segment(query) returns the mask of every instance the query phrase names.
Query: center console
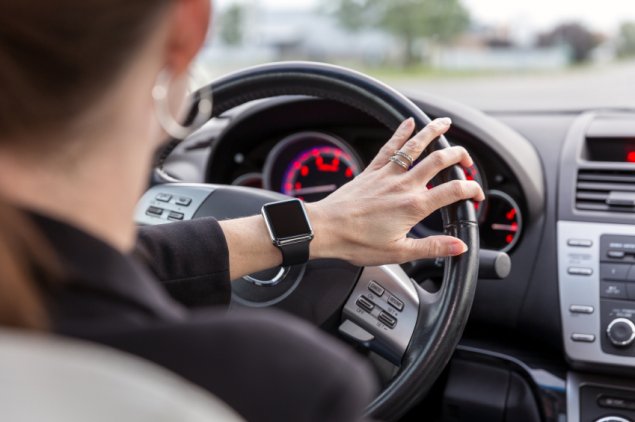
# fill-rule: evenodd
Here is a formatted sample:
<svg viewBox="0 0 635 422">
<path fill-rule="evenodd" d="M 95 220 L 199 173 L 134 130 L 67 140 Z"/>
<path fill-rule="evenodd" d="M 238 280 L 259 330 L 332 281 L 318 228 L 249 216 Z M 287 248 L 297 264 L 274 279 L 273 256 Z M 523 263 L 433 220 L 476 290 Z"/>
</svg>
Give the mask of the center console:
<svg viewBox="0 0 635 422">
<path fill-rule="evenodd" d="M 569 374 L 567 384 L 568 420 L 614 422 L 635 421 L 635 115 L 620 113 L 586 113 L 576 121 L 568 134 L 562 153 L 559 177 L 557 239 L 558 245 L 558 277 L 563 340 L 566 356 L 576 371 Z M 610 372 L 615 375 L 602 377 L 591 373 Z"/>
<path fill-rule="evenodd" d="M 569 359 L 579 362 L 635 367 L 635 226 L 564 221 L 559 221 L 558 229 L 559 286 L 565 350 Z"/>
</svg>

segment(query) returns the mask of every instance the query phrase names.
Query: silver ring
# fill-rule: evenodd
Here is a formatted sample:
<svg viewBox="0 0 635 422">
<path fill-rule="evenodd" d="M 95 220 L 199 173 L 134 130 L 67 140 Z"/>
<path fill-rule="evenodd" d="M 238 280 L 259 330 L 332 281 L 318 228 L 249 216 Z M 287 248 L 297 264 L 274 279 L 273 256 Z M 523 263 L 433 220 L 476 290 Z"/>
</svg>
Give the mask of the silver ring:
<svg viewBox="0 0 635 422">
<path fill-rule="evenodd" d="M 412 156 L 400 150 L 398 150 L 394 152 L 393 156 L 398 156 L 403 158 L 407 160 L 410 167 L 414 164 L 414 160 Z"/>
<path fill-rule="evenodd" d="M 390 162 L 391 162 L 398 165 L 407 171 L 410 169 L 410 166 L 405 162 L 400 159 L 398 155 L 394 155 L 390 157 Z"/>
</svg>

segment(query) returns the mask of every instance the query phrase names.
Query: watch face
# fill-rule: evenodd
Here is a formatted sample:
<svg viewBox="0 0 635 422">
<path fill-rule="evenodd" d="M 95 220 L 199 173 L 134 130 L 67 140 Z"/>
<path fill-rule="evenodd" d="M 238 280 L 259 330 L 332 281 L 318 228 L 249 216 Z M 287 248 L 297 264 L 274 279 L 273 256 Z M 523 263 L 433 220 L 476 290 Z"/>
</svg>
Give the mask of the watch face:
<svg viewBox="0 0 635 422">
<path fill-rule="evenodd" d="M 263 208 L 269 222 L 269 226 L 273 236 L 277 239 L 281 239 L 312 234 L 312 230 L 310 226 L 302 204 L 298 199 L 265 205 Z"/>
</svg>

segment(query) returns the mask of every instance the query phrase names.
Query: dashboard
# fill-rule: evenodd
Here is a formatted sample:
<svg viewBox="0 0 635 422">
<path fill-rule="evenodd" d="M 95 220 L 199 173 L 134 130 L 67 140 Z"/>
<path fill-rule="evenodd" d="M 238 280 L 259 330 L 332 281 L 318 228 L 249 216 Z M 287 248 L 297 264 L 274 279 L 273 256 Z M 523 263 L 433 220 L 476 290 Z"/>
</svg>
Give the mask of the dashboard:
<svg viewBox="0 0 635 422">
<path fill-rule="evenodd" d="M 511 273 L 505 281 L 480 279 L 470 318 L 454 364 L 467 355 L 482 362 L 484 356 L 524 373 L 535 389 L 542 411 L 542 420 L 599 420 L 611 416 L 624 418 L 607 420 L 635 420 L 635 280 L 635 165 L 635 113 L 619 111 L 523 112 L 486 114 L 440 97 L 414 98 L 414 102 L 431 117 L 449 116 L 455 121 L 447 137 L 452 144 L 464 146 L 474 158 L 475 166 L 465 170 L 466 176 L 479 182 L 487 193 L 487 200 L 478 206 L 482 248 L 509 252 L 513 264 Z M 179 146 L 166 163 L 165 170 L 176 178 L 189 181 L 257 187 L 310 201 L 319 200 L 360 173 L 392 133 L 366 114 L 334 102 L 301 97 L 287 97 L 262 101 L 225 114 Z M 454 373 L 451 368 L 442 388 L 443 397 L 469 384 L 465 367 Z M 427 236 L 441 231 L 440 216 L 432 215 L 413 228 L 411 236 Z M 457 396 L 452 403 L 460 407 L 464 398 Z"/>
<path fill-rule="evenodd" d="M 232 127 L 226 128 L 221 141 L 216 144 L 209 157 L 205 182 L 262 188 L 310 202 L 322 199 L 358 175 L 366 166 L 391 134 L 359 112 L 349 109 L 336 116 L 332 108 L 343 108 L 336 104 L 304 100 L 294 104 L 296 113 L 302 110 L 304 126 L 281 130 L 280 125 L 265 127 L 260 123 L 258 133 L 247 134 L 234 134 Z M 467 179 L 477 181 L 484 189 L 487 199 L 482 203 L 475 204 L 480 225 L 481 248 L 507 252 L 512 251 L 522 238 L 523 226 L 523 215 L 527 199 L 518 188 L 517 177 L 495 153 L 459 129 L 453 129 L 446 135 L 452 144 L 465 146 L 474 158 L 475 165 L 464 170 Z M 253 121 L 278 121 L 292 113 L 287 102 L 274 106 L 268 105 L 264 110 L 255 110 L 246 118 L 247 122 L 241 120 L 238 125 L 251 125 Z M 419 223 L 411 232 L 412 237 L 423 237 L 441 233 L 443 226 L 438 212 Z M 341 116 L 350 116 L 357 113 L 358 124 L 352 125 Z M 307 121 L 307 116 L 320 116 L 320 122 Z M 331 108 L 328 114 L 323 110 L 325 106 Z"/>
</svg>

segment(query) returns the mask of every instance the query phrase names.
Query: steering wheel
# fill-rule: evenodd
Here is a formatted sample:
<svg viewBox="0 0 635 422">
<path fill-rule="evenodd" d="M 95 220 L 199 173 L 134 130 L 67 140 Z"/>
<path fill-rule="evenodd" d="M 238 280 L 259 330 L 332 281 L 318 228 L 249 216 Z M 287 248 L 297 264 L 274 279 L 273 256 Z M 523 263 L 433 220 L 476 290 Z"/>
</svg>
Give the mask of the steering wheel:
<svg viewBox="0 0 635 422">
<path fill-rule="evenodd" d="M 478 270 L 479 238 L 474 206 L 469 200 L 445 207 L 441 210 L 445 233 L 459 238 L 469 246 L 468 253 L 446 259 L 442 287 L 437 293 L 429 292 L 411 280 L 398 265 L 358 268 L 335 261 L 313 262 L 292 274 L 285 275 L 288 280 L 273 287 L 262 287 L 241 280 L 243 291 L 236 294 L 266 307 L 277 302 L 268 299 L 257 302 L 261 293 L 279 290 L 278 297 L 302 295 L 303 286 L 307 286 L 304 297 L 315 298 L 311 315 L 319 314 L 316 324 L 331 319 L 338 319 L 339 332 L 350 340 L 369 348 L 398 366 L 398 372 L 367 408 L 367 415 L 382 420 L 395 420 L 425 395 L 449 361 L 465 327 L 474 297 Z M 210 85 L 214 95 L 213 116 L 218 116 L 235 107 L 254 100 L 290 95 L 311 96 L 335 101 L 355 108 L 373 117 L 393 132 L 405 118 L 413 117 L 419 130 L 431 121 L 428 116 L 404 96 L 386 85 L 360 73 L 331 65 L 300 62 L 287 62 L 260 66 L 237 72 L 217 80 Z M 207 216 L 222 218 L 256 214 L 264 203 L 280 199 L 281 195 L 262 190 L 227 186 L 177 183 L 162 172 L 160 164 L 157 168 L 157 184 L 147 192 L 139 206 L 138 221 L 148 224 L 157 223 L 146 211 L 161 193 L 188 198 L 193 201 L 182 217 L 186 219 Z M 465 177 L 463 171 L 455 166 L 440 173 L 432 183 L 438 184 Z M 424 154 L 450 146 L 442 136 L 430 145 Z M 161 154 L 160 163 L 167 157 L 175 146 L 174 141 Z M 188 115 L 189 122 L 198 114 L 193 108 Z"/>
</svg>

